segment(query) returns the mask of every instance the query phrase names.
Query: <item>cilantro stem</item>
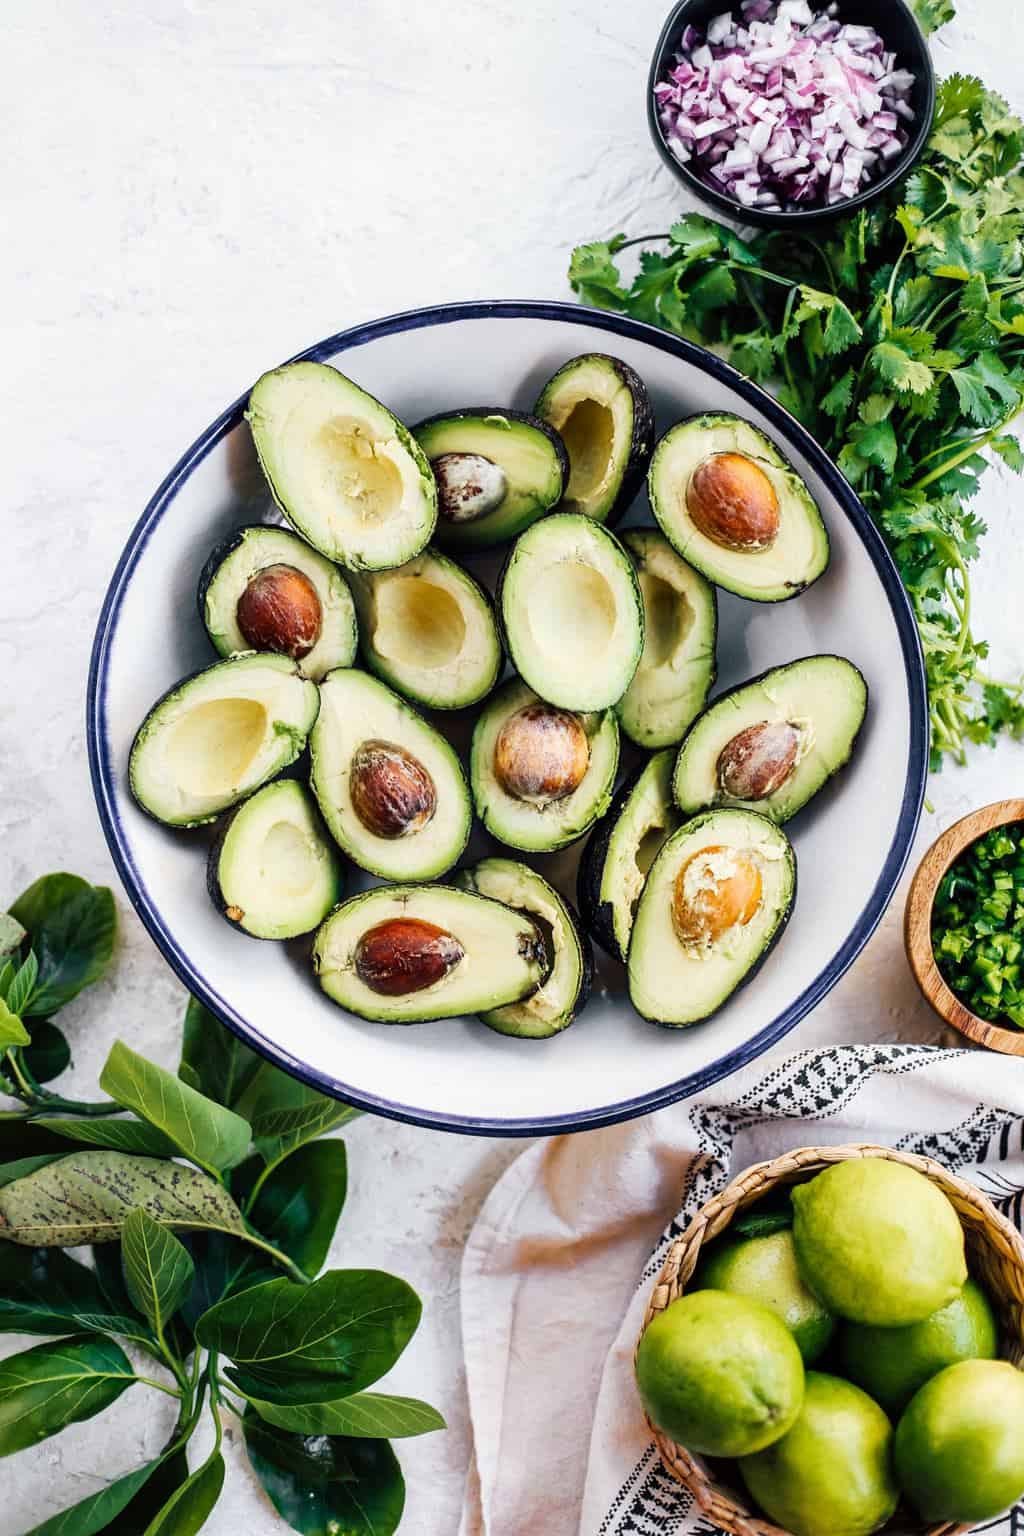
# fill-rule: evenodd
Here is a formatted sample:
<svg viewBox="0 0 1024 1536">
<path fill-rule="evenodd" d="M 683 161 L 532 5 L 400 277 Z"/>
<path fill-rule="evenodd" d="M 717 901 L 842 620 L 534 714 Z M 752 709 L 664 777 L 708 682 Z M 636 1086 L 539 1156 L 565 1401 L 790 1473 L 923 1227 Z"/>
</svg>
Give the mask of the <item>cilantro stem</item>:
<svg viewBox="0 0 1024 1536">
<path fill-rule="evenodd" d="M 984 433 L 981 438 L 974 439 L 957 454 L 925 475 L 912 482 L 908 489 L 912 491 L 923 490 L 960 465 L 989 443 L 1005 429 L 1021 410 L 1022 402 L 1019 396 L 1015 406 L 994 426 Z"/>
</svg>

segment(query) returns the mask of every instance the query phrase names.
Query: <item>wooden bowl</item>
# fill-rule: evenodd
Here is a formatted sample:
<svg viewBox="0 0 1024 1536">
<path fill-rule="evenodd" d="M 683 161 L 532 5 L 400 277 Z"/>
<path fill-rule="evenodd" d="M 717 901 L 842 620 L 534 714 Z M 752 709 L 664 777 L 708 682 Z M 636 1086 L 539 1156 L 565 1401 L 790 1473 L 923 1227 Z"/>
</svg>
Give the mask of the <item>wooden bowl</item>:
<svg viewBox="0 0 1024 1536">
<path fill-rule="evenodd" d="M 935 841 L 922 860 L 912 881 L 905 910 L 904 937 L 908 959 L 922 993 L 935 1012 L 947 1023 L 976 1043 L 1001 1053 L 1024 1056 L 1024 1030 L 1000 1026 L 977 1017 L 951 990 L 940 973 L 933 954 L 931 931 L 933 902 L 940 883 L 952 863 L 967 847 L 992 828 L 1024 821 L 1024 799 L 1007 799 L 984 807 L 967 815 L 946 831 Z"/>
<path fill-rule="evenodd" d="M 649 1299 L 642 1328 L 686 1291 L 704 1243 L 724 1233 L 736 1215 L 778 1187 L 806 1181 L 836 1162 L 859 1158 L 883 1158 L 909 1166 L 936 1184 L 955 1207 L 964 1231 L 969 1271 L 987 1290 L 1000 1325 L 1000 1355 L 1020 1369 L 1024 1366 L 1024 1238 L 977 1188 L 932 1159 L 879 1146 L 858 1144 L 796 1149 L 776 1159 L 747 1168 L 696 1214 L 683 1233 L 672 1243 Z M 690 1492 L 703 1516 L 730 1536 L 790 1536 L 754 1509 L 731 1462 L 700 1457 L 669 1439 L 648 1420 L 661 1459 L 668 1472 Z M 964 1536 L 973 1526 L 947 1522 L 925 1526 L 902 1503 L 882 1536 Z"/>
</svg>

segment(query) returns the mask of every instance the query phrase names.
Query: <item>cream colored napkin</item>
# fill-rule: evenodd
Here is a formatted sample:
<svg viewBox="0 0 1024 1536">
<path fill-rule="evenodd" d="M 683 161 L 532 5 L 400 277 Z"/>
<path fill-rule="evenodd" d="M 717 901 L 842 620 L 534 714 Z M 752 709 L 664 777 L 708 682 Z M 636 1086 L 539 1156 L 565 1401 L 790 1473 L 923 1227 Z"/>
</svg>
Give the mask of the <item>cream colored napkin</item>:
<svg viewBox="0 0 1024 1536">
<path fill-rule="evenodd" d="M 712 1529 L 695 1516 L 688 1499 L 660 1467 L 641 1414 L 632 1375 L 632 1355 L 649 1289 L 669 1243 L 699 1206 L 744 1167 L 798 1146 L 866 1140 L 933 1156 L 972 1179 L 1019 1223 L 1024 1192 L 1024 1062 L 973 1052 L 904 1046 L 850 1047 L 795 1054 L 768 1071 L 756 1064 L 700 1098 L 629 1124 L 539 1143 L 521 1155 L 494 1187 L 469 1237 L 462 1269 L 462 1321 L 475 1456 L 468 1480 L 460 1536 L 678 1536 Z M 1010 1517 L 985 1528 L 1010 1536 Z"/>
</svg>

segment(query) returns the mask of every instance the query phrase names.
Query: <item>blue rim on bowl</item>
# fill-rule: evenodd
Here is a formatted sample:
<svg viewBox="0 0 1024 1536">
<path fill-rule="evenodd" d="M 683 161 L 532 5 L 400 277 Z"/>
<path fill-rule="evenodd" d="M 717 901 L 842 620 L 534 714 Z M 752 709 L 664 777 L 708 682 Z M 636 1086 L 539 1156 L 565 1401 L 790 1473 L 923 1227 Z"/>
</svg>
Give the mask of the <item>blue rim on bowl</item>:
<svg viewBox="0 0 1024 1536">
<path fill-rule="evenodd" d="M 664 1107 L 705 1088 L 749 1063 L 786 1035 L 835 985 L 871 937 L 893 895 L 911 849 L 923 801 L 928 761 L 928 715 L 925 673 L 918 632 L 909 601 L 883 541 L 849 483 L 807 431 L 769 395 L 715 355 L 694 344 L 637 321 L 570 303 L 527 301 L 477 301 L 410 311 L 353 327 L 298 353 L 298 358 L 324 361 L 386 335 L 468 319 L 548 319 L 595 328 L 645 343 L 693 365 L 727 385 L 768 420 L 808 460 L 840 504 L 867 551 L 892 608 L 906 673 L 911 715 L 905 785 L 895 834 L 870 898 L 844 944 L 812 984 L 777 1017 L 733 1051 L 696 1072 L 633 1099 L 564 1116 L 500 1119 L 430 1113 L 368 1093 L 320 1071 L 266 1039 L 212 987 L 177 943 L 136 866 L 120 816 L 117 789 L 124 767 L 113 761 L 106 722 L 110 653 L 126 588 L 151 532 L 171 510 L 178 490 L 212 449 L 241 422 L 248 395 L 241 396 L 194 442 L 159 487 L 131 533 L 114 572 L 100 612 L 90 660 L 86 724 L 90 772 L 101 823 L 116 870 L 139 917 L 178 978 L 222 1023 L 264 1056 L 311 1087 L 374 1114 L 431 1128 L 470 1134 L 504 1136 L 550 1134 L 596 1128 Z"/>
<path fill-rule="evenodd" d="M 904 178 L 922 156 L 931 130 L 936 94 L 935 73 L 926 39 L 906 0 L 839 0 L 843 20 L 874 26 L 896 53 L 898 66 L 912 69 L 916 81 L 910 99 L 916 115 L 908 144 L 889 170 L 848 199 L 829 207 L 783 210 L 766 210 L 749 207 L 700 178 L 690 166 L 676 158 L 667 141 L 655 105 L 654 88 L 665 76 L 675 56 L 683 30 L 689 24 L 701 25 L 718 13 L 738 10 L 740 0 L 678 0 L 665 22 L 655 48 L 646 86 L 648 122 L 652 138 L 663 161 L 683 185 L 718 211 L 743 224 L 776 229 L 803 227 L 832 219 L 868 205 Z"/>
</svg>

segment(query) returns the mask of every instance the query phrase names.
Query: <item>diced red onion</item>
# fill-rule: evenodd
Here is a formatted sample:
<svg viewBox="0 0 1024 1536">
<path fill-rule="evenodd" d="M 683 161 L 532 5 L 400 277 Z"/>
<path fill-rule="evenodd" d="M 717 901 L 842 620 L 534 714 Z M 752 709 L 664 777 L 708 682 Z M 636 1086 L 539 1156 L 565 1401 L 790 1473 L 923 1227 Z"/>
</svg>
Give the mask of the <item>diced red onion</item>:
<svg viewBox="0 0 1024 1536">
<path fill-rule="evenodd" d="M 712 17 L 703 31 L 690 25 L 684 29 L 674 67 L 654 88 L 659 118 L 671 151 L 701 174 L 710 175 L 745 207 L 774 208 L 832 205 L 853 196 L 905 148 L 915 113 L 908 99 L 916 81 L 911 71 L 895 67 L 895 56 L 872 26 L 839 22 L 835 1 L 816 14 L 808 0 L 742 0 L 738 13 L 722 12 Z"/>
</svg>

